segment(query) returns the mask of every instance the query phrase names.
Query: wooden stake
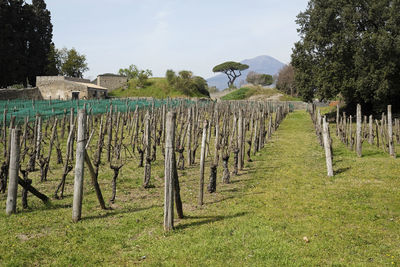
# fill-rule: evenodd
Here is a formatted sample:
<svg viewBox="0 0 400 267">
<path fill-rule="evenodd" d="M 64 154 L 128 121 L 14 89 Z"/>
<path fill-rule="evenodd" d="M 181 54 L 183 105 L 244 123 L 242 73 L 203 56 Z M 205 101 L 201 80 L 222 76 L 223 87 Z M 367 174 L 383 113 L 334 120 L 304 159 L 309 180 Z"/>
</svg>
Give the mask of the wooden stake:
<svg viewBox="0 0 400 267">
<path fill-rule="evenodd" d="M 176 113 L 169 111 L 166 116 L 166 129 L 165 136 L 166 140 L 165 147 L 165 184 L 164 207 L 164 230 L 169 231 L 173 229 L 174 224 L 174 188 L 175 190 L 174 181 L 175 181 L 174 176 L 176 171 L 175 156 L 174 146 L 175 142 L 175 131 Z"/>
<path fill-rule="evenodd" d="M 19 163 L 20 150 L 19 146 L 20 140 L 20 129 L 12 129 L 11 132 L 11 144 L 10 142 L 11 150 L 10 156 L 9 175 L 8 194 L 7 198 L 6 207 L 6 214 L 9 215 L 16 213 L 17 196 L 18 184 L 18 174 L 20 162 Z"/>
<path fill-rule="evenodd" d="M 85 139 L 86 131 L 86 114 L 85 109 L 78 110 L 78 121 L 77 140 L 76 153 L 75 176 L 74 184 L 73 205 L 72 219 L 75 223 L 81 219 L 82 204 L 83 196 L 84 168 L 85 152 L 86 141 Z"/>
<path fill-rule="evenodd" d="M 199 197 L 198 202 L 199 206 L 203 205 L 204 185 L 204 175 L 205 163 L 205 159 L 206 139 L 207 133 L 208 121 L 206 120 L 204 120 L 203 125 L 203 130 L 201 148 L 200 167 L 200 180 Z"/>
<path fill-rule="evenodd" d="M 356 148 L 357 156 L 360 157 L 362 156 L 362 122 L 361 109 L 361 105 L 359 104 L 357 104 L 357 114 L 356 121 L 357 125 L 356 126 Z"/>
<path fill-rule="evenodd" d="M 387 127 L 388 133 L 388 137 L 389 153 L 391 157 L 395 158 L 396 156 L 393 140 L 393 136 L 392 119 L 392 114 L 391 105 L 388 105 L 387 110 L 388 108 L 388 116 L 387 120 L 388 129 Z"/>
<path fill-rule="evenodd" d="M 327 171 L 327 175 L 330 177 L 334 176 L 333 175 L 332 156 L 331 150 L 332 151 L 329 134 L 329 125 L 326 121 L 326 117 L 324 117 L 323 120 L 323 131 L 322 131 L 324 146 L 326 159 Z"/>
</svg>

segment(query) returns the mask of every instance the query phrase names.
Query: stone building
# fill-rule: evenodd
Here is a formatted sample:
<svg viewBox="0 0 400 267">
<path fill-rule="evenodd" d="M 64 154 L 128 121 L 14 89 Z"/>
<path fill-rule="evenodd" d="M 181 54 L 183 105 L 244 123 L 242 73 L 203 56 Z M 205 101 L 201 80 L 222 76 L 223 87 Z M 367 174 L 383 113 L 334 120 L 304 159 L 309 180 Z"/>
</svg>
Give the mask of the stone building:
<svg viewBox="0 0 400 267">
<path fill-rule="evenodd" d="M 107 88 L 90 83 L 90 80 L 85 79 L 68 77 L 60 76 L 37 76 L 36 79 L 36 85 L 40 92 L 43 99 L 59 99 L 63 100 L 76 99 L 90 99 L 105 98 L 108 96 L 107 92 Z"/>
<path fill-rule="evenodd" d="M 99 86 L 107 88 L 110 91 L 126 86 L 127 81 L 127 77 L 125 76 L 108 73 L 106 74 L 102 74 L 97 76 L 97 79 L 93 82 Z"/>
</svg>

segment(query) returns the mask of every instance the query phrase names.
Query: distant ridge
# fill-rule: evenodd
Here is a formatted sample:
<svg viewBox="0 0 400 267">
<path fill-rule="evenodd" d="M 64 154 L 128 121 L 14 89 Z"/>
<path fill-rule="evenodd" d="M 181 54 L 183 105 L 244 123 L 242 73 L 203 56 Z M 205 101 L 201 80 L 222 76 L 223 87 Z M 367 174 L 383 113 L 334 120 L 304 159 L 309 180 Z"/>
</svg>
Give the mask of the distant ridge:
<svg viewBox="0 0 400 267">
<path fill-rule="evenodd" d="M 236 79 L 235 84 L 238 87 L 241 81 L 245 81 L 247 75 L 250 71 L 254 71 L 258 73 L 274 75 L 278 73 L 279 71 L 285 64 L 274 58 L 266 55 L 262 55 L 254 58 L 242 60 L 241 63 L 249 65 L 249 69 L 242 71 L 242 75 Z M 208 79 L 207 80 L 209 87 L 216 86 L 220 90 L 227 88 L 228 79 L 225 74 L 219 74 L 215 76 Z"/>
</svg>

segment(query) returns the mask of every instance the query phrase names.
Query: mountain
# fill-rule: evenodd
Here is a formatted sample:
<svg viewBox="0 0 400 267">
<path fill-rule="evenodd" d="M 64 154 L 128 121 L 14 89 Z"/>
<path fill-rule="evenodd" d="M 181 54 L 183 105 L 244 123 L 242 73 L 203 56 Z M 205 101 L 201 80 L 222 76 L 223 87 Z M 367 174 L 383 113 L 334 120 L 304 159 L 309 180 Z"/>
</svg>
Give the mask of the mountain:
<svg viewBox="0 0 400 267">
<path fill-rule="evenodd" d="M 235 86 L 239 87 L 239 85 L 243 80 L 245 82 L 247 75 L 250 71 L 254 71 L 258 73 L 274 75 L 278 73 L 279 71 L 285 64 L 272 57 L 265 55 L 260 56 L 250 59 L 246 59 L 240 62 L 249 65 L 249 69 L 242 71 L 242 75 L 235 80 Z M 220 90 L 227 88 L 227 84 L 228 80 L 227 76 L 222 73 L 208 79 L 207 80 L 209 87 L 216 86 Z"/>
</svg>

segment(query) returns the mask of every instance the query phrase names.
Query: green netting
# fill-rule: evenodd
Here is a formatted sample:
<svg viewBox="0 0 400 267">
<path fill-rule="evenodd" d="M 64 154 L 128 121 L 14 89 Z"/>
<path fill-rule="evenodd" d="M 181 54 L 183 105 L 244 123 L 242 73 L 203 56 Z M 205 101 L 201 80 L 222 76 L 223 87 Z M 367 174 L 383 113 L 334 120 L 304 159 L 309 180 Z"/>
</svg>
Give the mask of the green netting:
<svg viewBox="0 0 400 267">
<path fill-rule="evenodd" d="M 36 115 L 40 115 L 44 119 L 54 116 L 62 116 L 65 114 L 70 114 L 72 107 L 74 110 L 75 115 L 78 109 L 82 109 L 86 105 L 87 112 L 94 115 L 106 113 L 112 104 L 114 110 L 122 112 L 126 112 L 128 109 L 134 111 L 136 107 L 141 108 L 159 107 L 164 104 L 168 104 L 169 107 L 175 107 L 179 105 L 189 105 L 193 103 L 193 101 L 186 99 L 147 99 L 140 98 L 136 99 L 121 99 L 83 100 L 39 100 L 6 100 L 0 101 L 1 120 L 1 124 L 3 124 L 4 109 L 7 111 L 6 120 L 8 125 L 12 116 L 15 116 L 17 124 L 22 124 L 27 117 L 30 121 L 34 120 Z"/>
</svg>

